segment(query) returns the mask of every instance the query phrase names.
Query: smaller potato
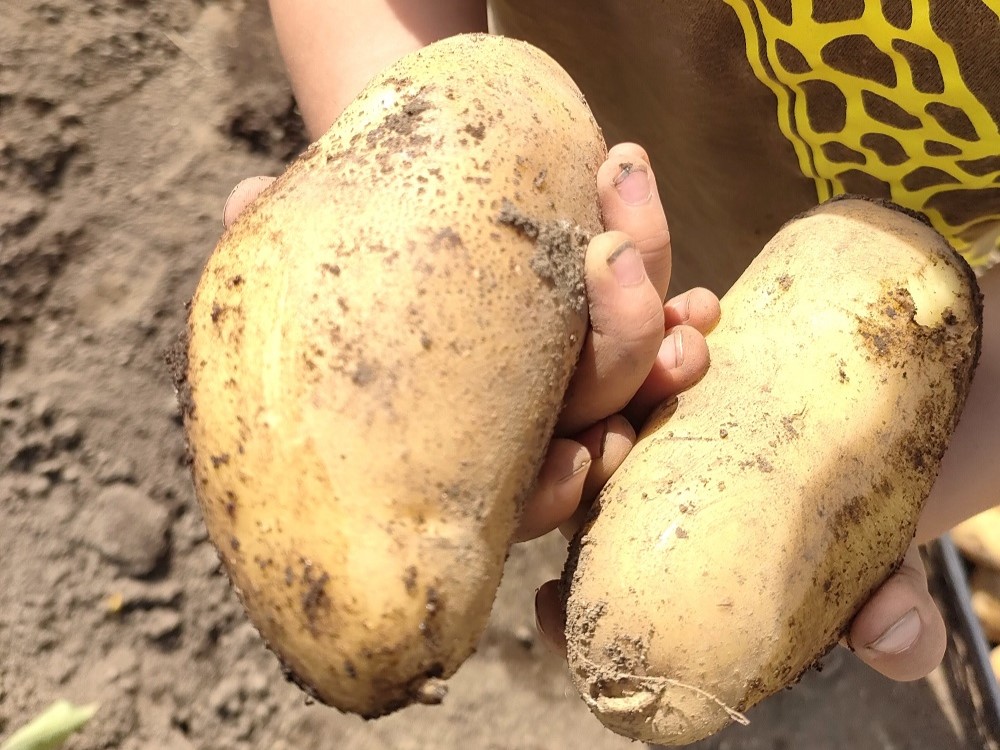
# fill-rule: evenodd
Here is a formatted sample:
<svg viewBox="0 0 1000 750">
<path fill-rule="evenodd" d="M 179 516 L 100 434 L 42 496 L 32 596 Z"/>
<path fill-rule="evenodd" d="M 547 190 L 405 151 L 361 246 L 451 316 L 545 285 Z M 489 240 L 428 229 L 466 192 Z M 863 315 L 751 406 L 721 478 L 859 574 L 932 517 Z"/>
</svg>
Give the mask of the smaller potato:
<svg viewBox="0 0 1000 750">
<path fill-rule="evenodd" d="M 626 736 L 660 745 L 685 745 L 717 732 L 760 701 L 792 684 L 842 638 L 853 616 L 902 560 L 965 400 L 979 353 L 982 322 L 979 290 L 970 268 L 931 227 L 905 212 L 876 202 L 846 198 L 824 204 L 786 224 L 722 299 L 722 321 L 709 337 L 713 365 L 701 383 L 652 414 L 632 451 L 598 497 L 590 517 L 573 542 L 564 576 L 568 659 L 573 679 L 585 702 L 607 727 Z"/>
</svg>

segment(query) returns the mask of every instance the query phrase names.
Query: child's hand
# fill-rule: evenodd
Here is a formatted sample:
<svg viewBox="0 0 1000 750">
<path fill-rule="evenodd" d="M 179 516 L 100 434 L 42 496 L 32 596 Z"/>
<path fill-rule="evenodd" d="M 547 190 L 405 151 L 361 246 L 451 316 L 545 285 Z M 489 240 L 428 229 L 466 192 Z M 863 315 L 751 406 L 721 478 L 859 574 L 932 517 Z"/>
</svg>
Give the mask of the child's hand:
<svg viewBox="0 0 1000 750">
<path fill-rule="evenodd" d="M 651 311 L 653 302 L 642 286 L 616 290 L 601 272 L 596 258 L 605 258 L 622 238 L 611 231 L 594 239 L 587 257 L 587 276 L 593 328 L 583 362 L 606 362 L 604 368 L 582 366 L 571 386 L 562 425 L 571 432 L 593 421 L 598 423 L 571 439 L 563 437 L 554 441 L 532 502 L 528 505 L 521 527 L 521 538 L 537 536 L 558 524 L 564 535 L 570 537 L 583 521 L 592 500 L 635 443 L 635 434 L 622 416 L 604 417 L 621 409 L 633 424 L 640 424 L 652 408 L 695 383 L 708 367 L 708 350 L 703 336 L 717 323 L 720 311 L 716 297 L 705 290 L 695 289 L 667 303 L 664 309 L 666 337 L 656 354 L 650 326 L 638 311 Z M 947 641 L 944 623 L 930 593 L 917 545 L 912 544 L 899 570 L 874 594 L 856 616 L 843 642 L 871 667 L 893 680 L 912 680 L 925 676 L 941 662 Z M 670 249 L 663 211 L 654 186 L 649 202 L 633 207 L 613 190 L 621 161 L 645 166 L 647 156 L 635 146 L 625 145 L 614 148 L 598 177 L 607 227 L 628 233 L 642 250 L 650 281 L 661 294 L 669 279 Z M 535 598 L 539 630 L 554 649 L 564 653 L 562 612 L 557 580 L 543 585 Z M 567 477 L 569 458 L 591 461 L 581 466 L 580 474 Z M 683 361 L 677 362 L 674 343 L 682 340 Z"/>
<path fill-rule="evenodd" d="M 567 391 L 564 408 L 531 496 L 527 499 L 516 538 L 519 542 L 539 537 L 561 526 L 568 536 L 580 524 L 593 498 L 622 462 L 636 440 L 634 425 L 639 425 L 656 405 L 695 383 L 707 370 L 709 359 L 704 336 L 717 322 L 720 312 L 718 298 L 706 289 L 694 289 L 663 303 L 671 273 L 671 249 L 667 224 L 645 150 L 633 144 L 622 144 L 612 148 L 596 177 L 606 231 L 592 239 L 584 262 L 590 313 L 590 326 L 577 368 Z M 256 176 L 239 182 L 225 204 L 223 221 L 227 229 L 274 179 Z"/>
<path fill-rule="evenodd" d="M 520 542 L 543 535 L 580 516 L 635 442 L 634 429 L 656 405 L 693 384 L 706 372 L 709 360 L 704 335 L 719 321 L 719 301 L 712 292 L 697 288 L 663 303 L 670 276 L 671 250 L 666 220 L 645 151 L 634 144 L 622 144 L 612 148 L 596 176 L 606 231 L 593 239 L 587 253 L 585 269 L 590 311 L 590 327 L 576 371 L 568 389 L 564 408 L 532 496 L 527 500 L 517 537 Z M 245 179 L 233 190 L 223 211 L 226 228 L 274 179 L 267 176 Z"/>
<path fill-rule="evenodd" d="M 592 240 L 585 263 L 592 325 L 577 370 L 567 394 L 565 408 L 533 493 L 526 505 L 517 538 L 524 542 L 557 528 L 570 537 L 585 517 L 589 504 L 635 444 L 635 428 L 655 406 L 696 383 L 708 368 L 709 356 L 704 336 L 716 325 L 720 313 L 718 299 L 706 289 L 693 289 L 661 304 L 669 281 L 671 256 L 667 225 L 645 151 L 630 143 L 613 147 L 597 178 L 607 232 Z M 946 644 L 944 623 L 928 591 L 925 571 L 914 544 L 899 571 L 882 586 L 855 617 L 846 642 L 862 660 L 891 679 L 910 680 L 925 676 L 939 664 Z M 540 589 L 535 600 L 539 627 L 547 642 L 560 652 L 564 650 L 557 582 L 552 580 Z M 233 191 L 223 212 L 227 227 L 273 179 L 258 177 L 242 181 Z M 629 248 L 629 240 L 641 256 L 642 264 L 637 263 Z"/>
<path fill-rule="evenodd" d="M 585 513 L 592 500 L 635 443 L 635 428 L 656 405 L 694 384 L 706 371 L 710 360 L 704 336 L 717 323 L 720 312 L 718 298 L 706 289 L 694 289 L 663 303 L 671 272 L 671 249 L 667 223 L 645 151 L 635 144 L 621 144 L 612 148 L 596 177 L 606 231 L 590 242 L 585 266 L 591 325 L 576 370 L 567 392 L 564 408 L 533 494 L 527 501 L 517 538 L 521 541 L 541 536 Z"/>
</svg>

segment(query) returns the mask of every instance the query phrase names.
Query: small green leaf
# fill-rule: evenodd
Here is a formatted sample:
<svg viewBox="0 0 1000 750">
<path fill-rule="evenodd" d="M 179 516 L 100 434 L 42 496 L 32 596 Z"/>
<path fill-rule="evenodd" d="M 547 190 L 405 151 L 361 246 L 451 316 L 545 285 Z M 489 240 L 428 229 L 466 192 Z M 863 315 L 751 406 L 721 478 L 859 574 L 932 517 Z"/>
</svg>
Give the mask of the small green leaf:
<svg viewBox="0 0 1000 750">
<path fill-rule="evenodd" d="M 97 710 L 97 705 L 76 706 L 63 699 L 57 701 L 34 719 L 11 736 L 0 746 L 0 750 L 55 750 L 61 746 L 69 736 L 87 723 Z"/>
</svg>

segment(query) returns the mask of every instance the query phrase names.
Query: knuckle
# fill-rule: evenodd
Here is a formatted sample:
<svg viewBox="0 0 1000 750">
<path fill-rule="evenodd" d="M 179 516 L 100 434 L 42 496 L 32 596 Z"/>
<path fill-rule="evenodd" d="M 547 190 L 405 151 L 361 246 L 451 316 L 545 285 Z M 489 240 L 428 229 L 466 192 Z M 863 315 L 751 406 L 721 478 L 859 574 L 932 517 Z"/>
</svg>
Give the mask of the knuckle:
<svg viewBox="0 0 1000 750">
<path fill-rule="evenodd" d="M 665 223 L 658 226 L 654 231 L 648 234 L 636 243 L 646 262 L 661 260 L 660 256 L 669 251 L 671 244 L 671 238 L 669 229 Z"/>
<path fill-rule="evenodd" d="M 630 340 L 637 343 L 650 343 L 658 347 L 663 337 L 664 331 L 664 316 L 662 304 L 654 294 L 645 296 L 643 303 L 634 311 L 633 324 L 627 334 Z"/>
<path fill-rule="evenodd" d="M 591 327 L 604 341 L 601 346 L 608 346 L 611 341 L 620 349 L 627 351 L 659 346 L 664 334 L 664 315 L 662 305 L 651 290 L 651 294 L 643 294 L 641 299 L 631 301 L 629 304 L 620 304 L 614 310 L 609 307 L 598 307 L 591 310 Z"/>
</svg>

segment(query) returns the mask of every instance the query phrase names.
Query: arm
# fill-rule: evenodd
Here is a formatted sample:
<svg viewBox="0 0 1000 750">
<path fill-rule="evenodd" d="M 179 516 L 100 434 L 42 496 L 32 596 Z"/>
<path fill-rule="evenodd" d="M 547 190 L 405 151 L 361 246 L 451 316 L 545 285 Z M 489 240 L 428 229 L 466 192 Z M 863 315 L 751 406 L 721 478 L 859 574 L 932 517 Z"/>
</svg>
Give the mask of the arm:
<svg viewBox="0 0 1000 750">
<path fill-rule="evenodd" d="M 364 0 L 349 3 L 338 0 L 268 0 L 280 48 L 310 138 L 314 139 L 326 131 L 346 105 L 360 92 L 371 77 L 406 54 L 439 39 L 465 32 L 487 31 L 486 0 Z"/>
<path fill-rule="evenodd" d="M 1000 390 L 1000 266 L 982 276 L 980 283 L 984 298 L 984 325 L 981 357 L 962 417 L 944 459 L 939 477 L 925 507 L 917 533 L 917 541 L 923 543 L 935 538 L 969 517 L 1000 503 Z"/>
</svg>

